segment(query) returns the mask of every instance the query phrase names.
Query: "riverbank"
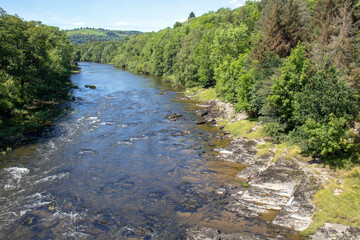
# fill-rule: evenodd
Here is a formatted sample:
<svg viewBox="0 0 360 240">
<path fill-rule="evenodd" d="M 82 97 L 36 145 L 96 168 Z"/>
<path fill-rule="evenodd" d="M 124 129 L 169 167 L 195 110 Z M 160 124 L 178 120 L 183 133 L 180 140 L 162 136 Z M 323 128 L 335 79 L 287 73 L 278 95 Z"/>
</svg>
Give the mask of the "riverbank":
<svg viewBox="0 0 360 240">
<path fill-rule="evenodd" d="M 51 135 L 52 130 L 59 118 L 61 118 L 69 112 L 69 102 L 76 100 L 71 97 L 70 92 L 74 87 L 71 82 L 68 80 L 63 82 L 63 86 L 59 87 L 58 91 L 52 95 L 52 101 L 46 101 L 38 99 L 34 99 L 32 103 L 23 107 L 24 108 L 13 110 L 21 112 L 21 117 L 15 118 L 3 119 L 0 125 L 4 128 L 0 132 L 0 154 L 6 154 L 15 148 L 37 141 L 43 137 Z"/>
<path fill-rule="evenodd" d="M 216 149 L 219 154 L 218 158 L 224 161 L 246 164 L 246 168 L 235 176 L 243 180 L 242 186 L 234 186 L 230 184 L 217 190 L 217 194 L 225 199 L 226 211 L 237 214 L 241 217 L 259 219 L 266 221 L 270 224 L 288 228 L 300 232 L 302 236 L 314 239 L 337 239 L 341 238 L 356 239 L 360 238 L 360 223 L 358 215 L 360 211 L 359 200 L 359 167 L 355 167 L 351 170 L 334 170 L 301 155 L 300 149 L 296 146 L 292 146 L 286 143 L 273 144 L 268 137 L 263 134 L 261 122 L 249 119 L 245 113 L 236 113 L 231 104 L 217 100 L 213 90 L 192 89 L 185 92 L 186 97 L 192 99 L 200 101 L 201 109 L 196 111 L 205 121 L 217 126 L 227 132 L 231 133 L 231 141 L 229 145 L 223 148 Z M 188 239 L 197 239 L 217 237 L 223 239 L 232 239 L 243 236 L 224 234 L 217 232 L 213 229 L 203 228 L 188 229 Z"/>
</svg>

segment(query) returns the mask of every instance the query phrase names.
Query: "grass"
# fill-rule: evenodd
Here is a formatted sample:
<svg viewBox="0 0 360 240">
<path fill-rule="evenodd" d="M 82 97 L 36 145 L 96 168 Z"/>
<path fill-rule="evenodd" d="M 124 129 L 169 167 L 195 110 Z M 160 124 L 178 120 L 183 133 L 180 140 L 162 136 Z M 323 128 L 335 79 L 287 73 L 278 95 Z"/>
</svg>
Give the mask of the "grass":
<svg viewBox="0 0 360 240">
<path fill-rule="evenodd" d="M 302 235 L 307 236 L 315 233 L 318 227 L 322 226 L 326 223 L 336 223 L 346 225 L 350 225 L 354 227 L 360 227 L 360 167 L 354 167 L 351 171 L 337 170 L 338 178 L 329 183 L 321 190 L 316 193 L 312 202 L 317 206 L 317 210 L 313 218 L 313 221 L 309 228 L 302 232 Z M 338 181 L 339 179 L 343 179 L 343 181 Z"/>
<path fill-rule="evenodd" d="M 213 88 L 204 89 L 199 87 L 195 87 L 191 88 L 188 88 L 185 94 L 188 95 L 195 95 L 194 98 L 196 100 L 205 102 L 217 99 L 217 95 L 215 89 Z"/>
<path fill-rule="evenodd" d="M 204 90 L 199 93 L 199 100 L 202 101 L 208 101 L 215 100 L 217 97 L 217 95 L 214 88 L 209 88 Z"/>
<path fill-rule="evenodd" d="M 286 142 L 279 144 L 275 144 L 271 142 L 266 142 L 265 144 L 261 144 L 257 145 L 258 153 L 257 151 L 257 156 L 260 157 L 271 152 L 275 153 L 275 155 L 273 161 L 277 161 L 282 155 L 287 159 L 291 160 L 293 158 L 301 159 L 305 161 L 306 160 L 310 160 L 300 155 L 301 151 L 299 147 L 295 145 L 290 145 L 290 144 Z"/>
<path fill-rule="evenodd" d="M 249 120 L 242 120 L 233 123 L 225 124 L 225 122 L 222 122 L 220 123 L 225 125 L 225 126 L 224 130 L 230 133 L 231 133 L 232 136 L 237 137 L 247 137 L 251 139 L 253 139 L 257 137 L 261 137 L 261 131 L 258 131 L 261 129 L 255 130 L 257 131 L 250 132 L 257 124 L 258 123 L 257 121 Z"/>
</svg>

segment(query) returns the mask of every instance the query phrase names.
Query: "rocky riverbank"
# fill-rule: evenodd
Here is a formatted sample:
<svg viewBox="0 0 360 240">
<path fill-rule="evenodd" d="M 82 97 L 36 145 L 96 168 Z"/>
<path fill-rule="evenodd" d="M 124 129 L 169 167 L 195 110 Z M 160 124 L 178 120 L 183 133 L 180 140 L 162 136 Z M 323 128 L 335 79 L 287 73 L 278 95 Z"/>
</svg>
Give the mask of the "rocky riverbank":
<svg viewBox="0 0 360 240">
<path fill-rule="evenodd" d="M 241 218 L 245 218 L 266 220 L 271 225 L 294 230 L 300 232 L 308 228 L 312 221 L 316 208 L 312 201 L 315 194 L 329 177 L 331 177 L 329 173 L 319 166 L 311 165 L 307 162 L 288 155 L 286 148 L 281 155 L 275 158 L 276 149 L 265 154 L 259 156 L 257 145 L 267 143 L 267 139 L 262 138 L 254 140 L 244 137 L 233 138 L 228 146 L 216 149 L 219 159 L 225 161 L 246 164 L 246 168 L 236 175 L 243 180 L 242 186 L 236 186 L 228 185 L 218 189 L 215 193 L 224 198 L 225 211 L 237 214 Z M 206 122 L 216 125 L 220 122 L 233 123 L 247 118 L 246 114 L 236 114 L 231 104 L 216 100 L 199 104 L 201 108 L 195 112 Z M 360 229 L 336 224 L 325 224 L 325 226 L 318 229 L 317 233 L 309 237 L 316 240 L 329 239 L 360 239 Z M 222 233 L 216 229 L 198 227 L 187 230 L 187 239 L 265 239 L 260 236 L 252 235 L 248 233 Z M 279 235 L 273 239 L 297 239 L 298 237 Z M 258 124 L 249 132 L 258 130 Z"/>
</svg>

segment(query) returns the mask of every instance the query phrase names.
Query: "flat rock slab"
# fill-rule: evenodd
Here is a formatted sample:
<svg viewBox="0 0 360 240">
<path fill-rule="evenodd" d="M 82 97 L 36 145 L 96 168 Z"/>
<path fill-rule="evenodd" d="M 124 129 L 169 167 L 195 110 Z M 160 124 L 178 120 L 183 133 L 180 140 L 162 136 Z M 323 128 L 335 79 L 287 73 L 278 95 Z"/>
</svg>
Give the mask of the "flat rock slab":
<svg viewBox="0 0 360 240">
<path fill-rule="evenodd" d="M 333 224 L 327 223 L 322 227 L 318 228 L 318 229 L 317 233 L 313 236 L 313 240 L 339 240 L 337 239 L 346 240 L 359 240 L 360 238 L 360 229 L 349 226 L 346 226 L 338 224 Z"/>
<path fill-rule="evenodd" d="M 227 209 L 237 213 L 242 216 L 252 217 L 259 216 L 268 210 L 275 210 L 280 211 L 282 208 L 289 200 L 295 191 L 299 183 L 298 172 L 286 166 L 284 162 L 279 160 L 278 162 L 272 164 L 266 169 L 262 171 L 249 182 L 250 187 L 233 194 L 228 206 Z"/>
<path fill-rule="evenodd" d="M 234 212 L 243 217 L 258 217 L 270 210 L 274 210 L 280 212 L 272 222 L 272 224 L 293 229 L 297 231 L 305 230 L 311 223 L 315 207 L 312 203 L 312 198 L 318 186 L 315 181 L 304 173 L 297 162 L 286 159 L 282 157 L 274 162 L 272 153 L 259 157 L 256 156 L 256 141 L 241 138 L 233 141 L 224 149 L 218 149 L 220 160 L 242 163 L 249 165 L 236 176 L 249 181 L 250 188 L 243 188 L 233 189 L 227 196 L 227 200 L 226 211 Z"/>
<path fill-rule="evenodd" d="M 258 175 L 267 169 L 272 165 L 274 164 L 272 161 L 273 157 L 271 154 L 267 154 L 263 156 L 262 156 L 254 161 L 255 162 L 250 163 L 244 170 L 237 174 L 237 177 L 244 179 L 249 180 L 254 177 Z"/>
<path fill-rule="evenodd" d="M 221 102 L 221 101 L 214 100 L 212 101 L 206 103 L 208 104 L 204 105 L 198 105 L 202 107 L 204 107 L 203 108 L 196 111 L 196 113 L 202 117 L 206 121 L 211 122 L 219 118 L 222 119 L 229 119 L 235 116 L 235 111 L 232 104 L 228 103 Z M 244 114 L 244 118 L 247 118 L 246 114 L 245 116 Z"/>
<path fill-rule="evenodd" d="M 257 151 L 256 148 L 257 142 L 252 140 L 248 140 L 244 138 L 240 138 L 232 141 L 230 143 L 227 147 L 220 149 L 214 149 L 220 153 L 219 158 L 223 160 L 224 161 L 241 163 L 246 164 L 250 164 L 255 162 L 256 158 Z"/>
<path fill-rule="evenodd" d="M 309 226 L 312 221 L 312 217 L 315 211 L 315 206 L 312 202 L 312 198 L 315 193 L 318 186 L 314 183 L 317 181 L 306 177 L 302 177 L 296 190 L 287 203 L 283 206 L 281 211 L 279 215 L 274 219 L 273 224 L 277 225 L 291 228 L 297 231 L 303 231 Z"/>
</svg>

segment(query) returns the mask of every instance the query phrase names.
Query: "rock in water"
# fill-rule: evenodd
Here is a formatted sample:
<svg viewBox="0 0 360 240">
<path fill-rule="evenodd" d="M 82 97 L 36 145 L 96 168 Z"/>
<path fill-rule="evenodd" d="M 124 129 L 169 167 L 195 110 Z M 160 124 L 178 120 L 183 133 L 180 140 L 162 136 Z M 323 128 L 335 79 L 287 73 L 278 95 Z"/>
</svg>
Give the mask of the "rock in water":
<svg viewBox="0 0 360 240">
<path fill-rule="evenodd" d="M 177 113 L 173 113 L 171 114 L 166 116 L 165 118 L 169 119 L 171 121 L 176 121 L 184 117 L 183 116 L 183 115 Z"/>
</svg>

